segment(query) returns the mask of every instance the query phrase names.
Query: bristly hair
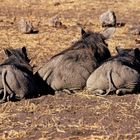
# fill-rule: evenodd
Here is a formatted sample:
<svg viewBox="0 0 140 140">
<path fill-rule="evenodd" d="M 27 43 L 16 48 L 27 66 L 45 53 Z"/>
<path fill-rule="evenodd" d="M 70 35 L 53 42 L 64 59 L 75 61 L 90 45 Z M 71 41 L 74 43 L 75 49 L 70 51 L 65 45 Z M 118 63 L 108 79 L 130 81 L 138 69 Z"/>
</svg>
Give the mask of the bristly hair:
<svg viewBox="0 0 140 140">
<path fill-rule="evenodd" d="M 127 53 L 125 50 L 124 53 L 118 54 L 114 56 L 113 56 L 110 58 L 104 61 L 103 63 L 106 63 L 110 61 L 117 61 L 123 64 L 124 65 L 125 65 L 134 69 L 138 71 L 139 73 L 140 71 L 140 62 L 133 52 L 135 51 L 133 50 L 129 51 L 131 50 L 127 50 Z"/>
<path fill-rule="evenodd" d="M 95 51 L 97 49 L 101 49 L 102 52 L 103 47 L 103 45 L 106 49 L 108 45 L 105 43 L 103 35 L 99 33 L 88 31 L 87 33 L 83 34 L 81 38 L 77 41 L 70 47 L 53 56 L 51 59 L 57 56 L 64 54 L 69 51 L 83 49 L 89 49 L 93 51 L 93 50 Z M 111 56 L 109 51 L 108 50 L 108 54 L 109 58 Z"/>
<path fill-rule="evenodd" d="M 33 73 L 31 72 L 33 71 L 31 65 L 29 63 L 27 53 L 25 49 L 23 52 L 23 48 L 14 49 L 10 48 L 8 49 L 6 49 L 5 52 L 8 57 L 0 66 L 8 65 L 12 65 L 21 70 L 29 73 Z"/>
</svg>

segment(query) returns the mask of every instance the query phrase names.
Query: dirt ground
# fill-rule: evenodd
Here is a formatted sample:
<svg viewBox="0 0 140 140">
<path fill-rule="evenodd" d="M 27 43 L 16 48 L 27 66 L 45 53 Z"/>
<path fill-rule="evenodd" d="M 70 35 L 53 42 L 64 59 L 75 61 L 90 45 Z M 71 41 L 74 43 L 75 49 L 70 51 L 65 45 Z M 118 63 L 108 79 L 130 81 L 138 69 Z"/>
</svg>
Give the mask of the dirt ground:
<svg viewBox="0 0 140 140">
<path fill-rule="evenodd" d="M 86 91 L 82 91 L 71 95 L 64 93 L 58 93 L 54 95 L 45 95 L 38 98 L 24 100 L 17 102 L 8 102 L 0 105 L 0 139 L 3 140 L 54 140 L 129 140 L 140 140 L 140 94 L 130 94 L 122 96 L 112 95 L 104 97 L 98 97 L 90 94 Z M 124 27 L 116 28 L 116 32 L 108 42 L 109 48 L 112 54 L 116 54 L 115 47 L 118 46 L 129 48 L 135 47 L 136 45 L 135 39 L 139 37 L 130 33 L 129 27 L 140 24 L 140 0 L 0 0 L 0 58 L 1 62 L 5 58 L 3 49 L 10 47 L 16 48 L 24 46 L 27 46 L 28 52 L 31 59 L 32 59 L 31 64 L 36 66 L 34 70 L 35 71 L 49 59 L 53 55 L 70 46 L 71 42 L 78 39 L 80 36 L 80 32 L 77 26 L 79 24 L 87 30 L 96 31 L 102 31 L 103 29 L 99 21 L 99 16 L 108 9 L 113 10 L 116 14 L 117 20 L 126 23 Z M 39 29 L 39 33 L 35 34 L 24 34 L 20 33 L 17 27 L 17 23 L 22 17 L 31 21 L 33 25 Z M 57 28 L 50 26 L 50 19 L 55 16 L 58 16 L 64 26 Z"/>
</svg>

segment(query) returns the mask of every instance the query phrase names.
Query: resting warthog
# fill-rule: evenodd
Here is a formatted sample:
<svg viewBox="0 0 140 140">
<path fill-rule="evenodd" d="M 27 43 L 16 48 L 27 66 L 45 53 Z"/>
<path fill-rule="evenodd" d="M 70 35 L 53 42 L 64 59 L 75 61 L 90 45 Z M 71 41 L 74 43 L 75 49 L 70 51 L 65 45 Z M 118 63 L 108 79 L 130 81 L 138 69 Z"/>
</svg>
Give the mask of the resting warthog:
<svg viewBox="0 0 140 140">
<path fill-rule="evenodd" d="M 32 95 L 34 88 L 34 84 L 32 68 L 29 64 L 29 60 L 27 56 L 26 48 L 24 46 L 23 48 L 17 49 L 5 49 L 5 54 L 6 54 L 8 58 L 0 65 L 0 90 L 1 98 L 2 96 L 1 102 L 12 99 L 20 99 L 32 96 Z"/>
<path fill-rule="evenodd" d="M 86 86 L 88 90 L 99 95 L 105 96 L 111 92 L 115 91 L 117 95 L 122 94 L 124 94 L 128 92 L 138 92 L 140 89 L 140 51 L 138 48 L 132 49 L 123 49 L 117 48 L 118 55 L 115 56 L 111 58 L 105 62 L 92 73 L 89 77 L 87 81 Z"/>
<path fill-rule="evenodd" d="M 110 28 L 101 33 L 89 32 L 85 32 L 82 28 L 81 33 L 82 36 L 80 40 L 76 42 L 69 48 L 57 54 L 50 59 L 43 67 L 39 69 L 38 73 L 43 79 L 49 85 L 56 91 L 62 91 L 73 92 L 84 88 L 86 84 L 86 81 L 89 76 L 99 65 L 99 64 L 105 60 L 110 57 L 110 53 L 105 42 L 106 38 L 107 39 L 114 33 L 115 29 L 114 28 Z"/>
</svg>

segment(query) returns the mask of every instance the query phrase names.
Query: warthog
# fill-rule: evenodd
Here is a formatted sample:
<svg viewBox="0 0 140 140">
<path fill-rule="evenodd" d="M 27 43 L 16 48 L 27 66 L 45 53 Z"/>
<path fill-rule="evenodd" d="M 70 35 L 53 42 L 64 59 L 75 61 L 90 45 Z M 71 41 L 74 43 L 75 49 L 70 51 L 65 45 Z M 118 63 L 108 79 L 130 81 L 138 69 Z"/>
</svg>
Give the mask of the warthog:
<svg viewBox="0 0 140 140">
<path fill-rule="evenodd" d="M 5 54 L 6 54 L 8 58 L 0 65 L 0 92 L 2 99 L 1 97 L 1 102 L 3 102 L 7 100 L 18 99 L 20 99 L 32 96 L 34 89 L 34 84 L 32 68 L 29 64 L 29 60 L 27 56 L 26 48 L 24 46 L 23 48 L 15 49 L 5 49 Z"/>
<path fill-rule="evenodd" d="M 110 93 L 115 91 L 117 95 L 123 94 L 131 92 L 138 92 L 140 89 L 140 51 L 138 48 L 132 49 L 125 49 L 117 48 L 118 55 L 115 56 L 111 58 L 105 62 L 92 73 L 89 77 L 86 84 L 87 89 L 95 94 L 104 96 Z"/>
<path fill-rule="evenodd" d="M 110 57 L 110 53 L 105 42 L 105 40 L 109 38 L 114 32 L 116 28 L 110 28 L 105 30 L 101 35 L 101 33 L 91 32 L 85 32 L 82 28 L 81 33 L 81 39 L 73 44 L 70 48 L 68 48 L 52 57 L 44 66 L 39 69 L 38 73 L 49 86 L 56 91 L 65 91 L 70 93 L 84 88 L 86 84 L 86 81 L 90 74 L 98 67 L 100 63 Z"/>
</svg>

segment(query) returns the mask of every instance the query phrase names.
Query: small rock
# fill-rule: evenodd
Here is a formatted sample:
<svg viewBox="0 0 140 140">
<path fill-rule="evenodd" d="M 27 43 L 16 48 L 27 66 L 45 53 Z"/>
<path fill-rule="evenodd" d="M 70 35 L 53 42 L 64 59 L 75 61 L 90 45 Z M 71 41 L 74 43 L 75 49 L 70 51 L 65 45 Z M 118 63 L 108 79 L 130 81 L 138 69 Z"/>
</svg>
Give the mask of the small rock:
<svg viewBox="0 0 140 140">
<path fill-rule="evenodd" d="M 140 25 L 136 23 L 134 23 L 130 25 L 129 26 L 128 28 L 130 33 L 134 35 L 140 35 Z"/>
<path fill-rule="evenodd" d="M 136 44 L 135 47 L 140 49 L 140 44 Z"/>
<path fill-rule="evenodd" d="M 135 35 L 140 35 L 140 29 L 136 28 L 137 29 L 133 29 L 132 28 L 131 33 Z"/>
<path fill-rule="evenodd" d="M 139 44 L 140 46 L 140 38 L 136 38 L 138 39 L 135 39 L 136 44 Z"/>
<path fill-rule="evenodd" d="M 49 20 L 49 25 L 56 28 L 62 28 L 62 27 L 66 28 L 66 26 L 61 23 L 63 22 L 61 22 L 59 17 L 57 15 L 53 17 Z"/>
<path fill-rule="evenodd" d="M 20 32 L 25 34 L 34 33 L 38 33 L 38 30 L 35 28 L 33 26 L 31 22 L 24 19 L 21 19 L 18 23 L 18 28 Z"/>
<path fill-rule="evenodd" d="M 57 15 L 53 17 L 49 20 L 49 24 L 50 26 L 58 28 L 59 27 L 63 24 L 62 23 Z"/>
<path fill-rule="evenodd" d="M 135 47 L 140 49 L 140 38 L 136 38 L 135 41 L 136 45 L 135 43 Z"/>
<path fill-rule="evenodd" d="M 105 12 L 102 14 L 101 15 L 99 18 L 102 25 L 102 27 L 114 27 L 116 24 L 116 16 L 114 11 L 107 10 L 109 11 Z"/>
</svg>

